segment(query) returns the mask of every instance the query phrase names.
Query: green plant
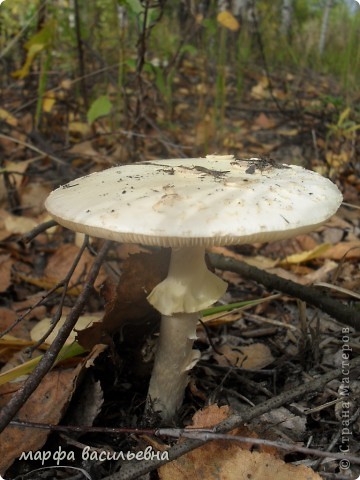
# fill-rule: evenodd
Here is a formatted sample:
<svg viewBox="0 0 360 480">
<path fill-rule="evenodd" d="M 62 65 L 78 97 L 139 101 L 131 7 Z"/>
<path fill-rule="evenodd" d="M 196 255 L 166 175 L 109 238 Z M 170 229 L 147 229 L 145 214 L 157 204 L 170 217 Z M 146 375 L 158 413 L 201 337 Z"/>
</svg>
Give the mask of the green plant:
<svg viewBox="0 0 360 480">
<path fill-rule="evenodd" d="M 337 139 L 341 138 L 348 140 L 353 138 L 356 131 L 360 129 L 360 125 L 355 120 L 349 119 L 351 112 L 351 108 L 347 107 L 339 116 L 338 121 L 334 123 L 327 124 L 327 130 L 328 128 L 327 137 L 329 140 L 334 135 Z"/>
</svg>

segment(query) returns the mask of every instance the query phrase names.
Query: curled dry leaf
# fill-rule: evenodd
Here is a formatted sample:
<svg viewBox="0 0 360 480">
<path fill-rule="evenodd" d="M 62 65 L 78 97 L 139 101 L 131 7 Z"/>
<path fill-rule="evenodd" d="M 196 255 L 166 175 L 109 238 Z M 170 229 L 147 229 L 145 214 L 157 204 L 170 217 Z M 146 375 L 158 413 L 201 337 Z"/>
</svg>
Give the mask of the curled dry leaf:
<svg viewBox="0 0 360 480">
<path fill-rule="evenodd" d="M 104 318 L 102 324 L 96 324 L 80 332 L 78 336 L 79 343 L 88 350 L 101 341 L 104 343 L 104 335 L 121 330 L 127 344 L 135 350 L 135 345 L 139 345 L 142 341 L 153 329 L 153 324 L 149 321 L 149 317 L 158 315 L 146 298 L 149 292 L 166 276 L 169 260 L 169 249 L 164 249 L 154 254 L 139 253 L 131 255 L 124 262 L 121 276 L 118 285 L 114 285 L 110 281 L 106 282 L 101 292 L 106 302 Z"/>
<path fill-rule="evenodd" d="M 70 415 L 69 423 L 75 425 L 93 425 L 93 423 L 100 411 L 104 401 L 103 392 L 100 381 L 96 381 L 90 376 L 88 376 L 81 385 L 81 394 L 78 399 L 78 400 L 69 413 Z"/>
</svg>

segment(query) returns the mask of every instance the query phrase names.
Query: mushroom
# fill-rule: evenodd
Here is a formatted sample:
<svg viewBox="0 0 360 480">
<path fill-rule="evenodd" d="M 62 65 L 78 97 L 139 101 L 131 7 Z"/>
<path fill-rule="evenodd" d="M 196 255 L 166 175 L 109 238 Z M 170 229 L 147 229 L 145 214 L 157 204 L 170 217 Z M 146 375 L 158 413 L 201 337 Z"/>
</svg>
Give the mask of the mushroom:
<svg viewBox="0 0 360 480">
<path fill-rule="evenodd" d="M 225 293 L 227 284 L 207 269 L 205 261 L 205 247 L 282 239 L 315 229 L 336 212 L 342 200 L 342 194 L 331 181 L 302 167 L 279 164 L 267 160 L 255 158 L 239 160 L 230 155 L 210 155 L 204 158 L 157 160 L 115 167 L 77 179 L 53 191 L 47 199 L 45 205 L 50 214 L 62 225 L 73 230 L 94 236 L 122 242 L 131 242 L 172 248 L 168 276 L 149 293 L 148 300 L 162 315 L 159 340 L 148 394 L 147 409 L 158 413 L 164 423 L 171 420 L 181 405 L 188 380 L 188 373 L 200 355 L 192 349 L 201 310 L 216 302 Z"/>
</svg>

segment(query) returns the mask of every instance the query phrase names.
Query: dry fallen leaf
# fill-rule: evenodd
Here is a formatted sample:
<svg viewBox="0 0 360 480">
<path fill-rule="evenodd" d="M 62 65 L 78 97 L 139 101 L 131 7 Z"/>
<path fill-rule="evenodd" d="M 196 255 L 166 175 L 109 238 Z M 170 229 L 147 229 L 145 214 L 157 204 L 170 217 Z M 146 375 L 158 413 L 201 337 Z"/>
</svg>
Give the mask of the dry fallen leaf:
<svg viewBox="0 0 360 480">
<path fill-rule="evenodd" d="M 341 260 L 344 256 L 346 260 L 347 259 L 355 259 L 360 258 L 360 240 L 354 240 L 356 241 L 345 242 L 341 242 L 331 247 L 325 252 L 320 256 L 324 258 L 329 258 L 333 260 Z"/>
<path fill-rule="evenodd" d="M 0 255 L 0 292 L 4 292 L 8 289 L 11 284 L 11 272 L 14 261 L 10 256 L 11 255 Z"/>
<path fill-rule="evenodd" d="M 5 307 L 0 307 L 0 333 L 7 329 L 9 327 L 14 324 L 18 316 L 14 309 L 9 309 Z M 24 321 L 19 323 L 11 330 L 10 334 L 16 336 L 21 339 L 30 339 L 28 324 Z"/>
<path fill-rule="evenodd" d="M 221 366 L 232 366 L 241 367 L 247 369 L 259 369 L 264 368 L 273 362 L 274 359 L 269 348 L 265 345 L 261 343 L 255 343 L 250 345 L 233 347 L 235 346 L 224 345 L 217 347 L 217 351 L 221 352 L 222 355 L 215 353 L 214 357 Z"/>
<path fill-rule="evenodd" d="M 160 480 L 193 480 L 197 479 L 218 480 L 237 480 L 241 479 L 262 480 L 290 480 L 321 480 L 320 476 L 312 470 L 304 466 L 295 466 L 286 463 L 272 454 L 261 451 L 251 452 L 245 448 L 251 448 L 249 444 L 240 444 L 233 441 L 215 440 L 182 456 L 176 460 L 161 467 L 158 471 Z M 210 428 L 217 424 L 228 416 L 228 407 L 219 407 L 213 405 L 195 414 L 193 428 Z M 235 434 L 252 437 L 251 433 L 244 433 L 238 429 Z"/>
<path fill-rule="evenodd" d="M 220 445 L 219 442 L 211 442 L 205 446 L 197 449 L 172 462 L 165 465 L 159 469 L 159 476 L 161 480 L 193 480 L 197 479 L 218 480 L 237 480 L 241 479 L 262 480 L 270 480 L 274 479 L 279 480 L 321 480 L 320 476 L 308 467 L 291 465 L 267 453 L 251 452 L 247 450 L 243 450 L 236 444 L 229 443 L 225 446 Z"/>
<path fill-rule="evenodd" d="M 58 370 L 50 372 L 43 380 L 39 386 L 20 410 L 17 418 L 18 420 L 45 423 L 57 424 L 61 418 L 64 410 L 74 392 L 76 379 L 82 367 L 78 365 L 77 369 Z M 20 456 L 22 452 L 31 451 L 37 451 L 42 447 L 51 431 L 49 430 L 38 430 L 34 431 L 34 429 L 8 426 L 0 435 L 0 474 L 4 474 L 8 467 Z M 3 407 L 9 400 L 14 392 L 21 388 L 22 382 L 8 383 L 0 387 L 0 407 Z"/>
<path fill-rule="evenodd" d="M 49 194 L 52 189 L 48 186 L 43 184 L 37 183 L 30 183 L 23 187 L 22 187 L 19 193 L 21 204 L 24 209 L 28 215 L 37 215 L 44 212 L 44 203 L 46 198 Z"/>
<path fill-rule="evenodd" d="M 0 219 L 3 223 L 5 229 L 8 233 L 7 237 L 11 234 L 24 234 L 36 227 L 39 223 L 33 219 L 21 216 L 15 216 L 4 210 L 0 210 Z"/>
<path fill-rule="evenodd" d="M 4 166 L 7 172 L 12 172 L 12 178 L 14 182 L 16 189 L 20 189 L 19 188 L 23 182 L 24 178 L 24 174 L 29 166 L 34 162 L 32 160 L 28 160 L 16 161 L 7 160 L 4 162 Z"/>
<path fill-rule="evenodd" d="M 284 266 L 291 264 L 297 264 L 309 261 L 320 257 L 330 248 L 330 244 L 320 244 L 311 250 L 293 254 L 288 256 L 282 260 L 279 265 Z"/>
<path fill-rule="evenodd" d="M 69 271 L 74 261 L 76 256 L 79 252 L 80 248 L 75 245 L 69 244 L 64 244 L 58 248 L 54 254 L 50 258 L 44 272 L 44 279 L 54 284 L 64 279 Z M 70 286 L 83 281 L 93 262 L 93 258 L 90 253 L 86 250 L 83 254 L 75 270 L 70 282 Z M 95 282 L 95 287 L 99 287 L 104 281 L 106 277 L 104 270 L 102 268 Z"/>
<path fill-rule="evenodd" d="M 108 281 L 104 285 L 101 292 L 106 302 L 104 318 L 102 324 L 96 323 L 91 327 L 79 332 L 78 341 L 84 348 L 89 349 L 97 343 L 106 341 L 102 335 L 122 329 L 123 335 L 126 334 L 127 344 L 131 345 L 134 341 L 137 345 L 153 328 L 153 323 L 148 320 L 152 315 L 156 318 L 158 314 L 149 303 L 146 298 L 153 288 L 166 277 L 170 255 L 168 248 L 152 254 L 142 253 L 132 255 L 124 261 L 121 276 L 117 286 Z"/>
<path fill-rule="evenodd" d="M 254 121 L 255 125 L 263 129 L 272 129 L 276 126 L 276 122 L 268 117 L 265 113 L 261 112 L 259 115 Z"/>
<path fill-rule="evenodd" d="M 101 321 L 103 314 L 99 313 L 97 314 L 92 314 L 84 315 L 80 316 L 74 328 L 67 339 L 65 344 L 70 344 L 76 340 L 77 332 L 89 327 L 95 322 Z M 31 339 L 35 342 L 39 341 L 49 330 L 51 326 L 51 318 L 46 317 L 37 323 L 32 329 L 30 333 Z M 66 321 L 67 317 L 65 314 L 61 318 L 44 342 L 50 345 L 54 340 L 60 329 Z"/>
<path fill-rule="evenodd" d="M 18 124 L 16 117 L 14 117 L 11 113 L 6 110 L 2 108 L 0 108 L 0 120 L 4 121 L 9 125 L 14 127 L 17 126 L 17 122 Z"/>
</svg>

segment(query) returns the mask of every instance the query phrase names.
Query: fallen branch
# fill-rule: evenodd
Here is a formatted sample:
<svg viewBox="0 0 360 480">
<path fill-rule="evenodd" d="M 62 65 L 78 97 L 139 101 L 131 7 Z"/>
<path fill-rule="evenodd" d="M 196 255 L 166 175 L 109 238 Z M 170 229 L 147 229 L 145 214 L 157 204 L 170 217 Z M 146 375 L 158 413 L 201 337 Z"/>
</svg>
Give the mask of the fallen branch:
<svg viewBox="0 0 360 480">
<path fill-rule="evenodd" d="M 321 291 L 312 287 L 304 286 L 270 273 L 231 258 L 216 254 L 209 254 L 210 260 L 213 266 L 218 269 L 231 271 L 237 273 L 245 278 L 250 279 L 262 284 L 270 290 L 277 290 L 302 300 L 318 308 L 331 316 L 339 322 L 354 328 L 360 331 L 360 311 L 346 305 L 338 301 L 333 299 L 321 290 Z"/>
</svg>

